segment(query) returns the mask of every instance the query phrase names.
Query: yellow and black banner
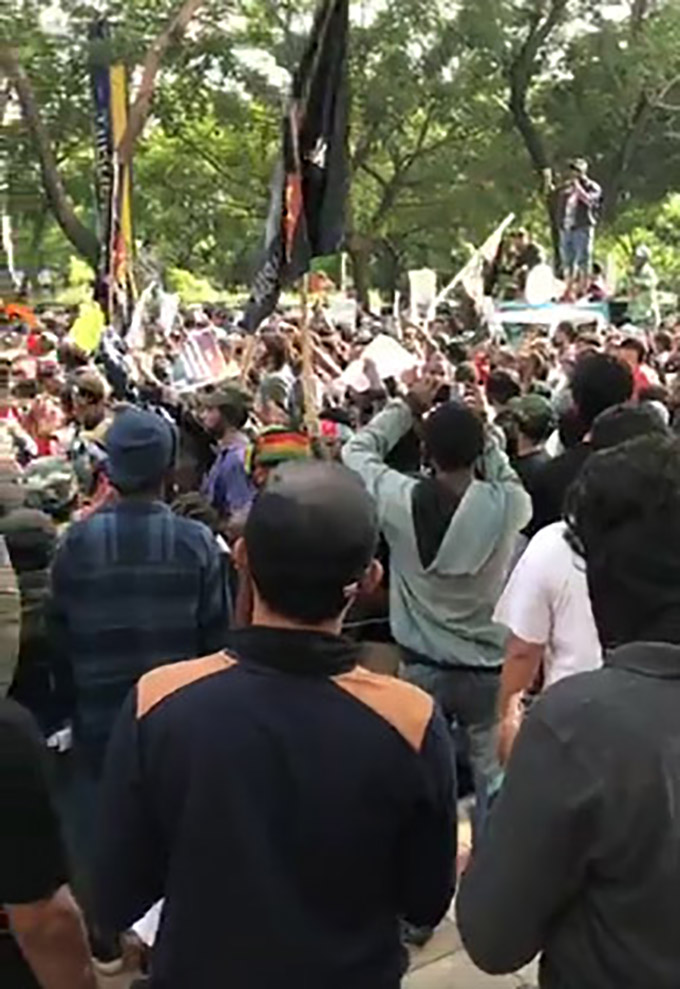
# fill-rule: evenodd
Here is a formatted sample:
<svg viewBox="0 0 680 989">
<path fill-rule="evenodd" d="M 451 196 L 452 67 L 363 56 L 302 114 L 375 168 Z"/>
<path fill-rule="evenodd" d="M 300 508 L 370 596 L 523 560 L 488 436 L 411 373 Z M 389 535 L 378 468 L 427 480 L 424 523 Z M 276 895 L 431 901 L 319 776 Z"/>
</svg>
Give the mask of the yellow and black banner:
<svg viewBox="0 0 680 989">
<path fill-rule="evenodd" d="M 127 126 L 128 110 L 127 69 L 121 62 L 111 62 L 108 23 L 103 19 L 98 19 L 91 25 L 90 38 L 92 49 L 91 77 L 94 108 L 95 151 L 95 167 L 99 239 L 101 244 L 98 300 L 104 307 L 109 320 L 119 319 L 123 328 L 128 325 L 134 305 L 135 291 L 133 271 L 133 243 L 131 169 L 118 163 L 116 152 Z"/>
</svg>

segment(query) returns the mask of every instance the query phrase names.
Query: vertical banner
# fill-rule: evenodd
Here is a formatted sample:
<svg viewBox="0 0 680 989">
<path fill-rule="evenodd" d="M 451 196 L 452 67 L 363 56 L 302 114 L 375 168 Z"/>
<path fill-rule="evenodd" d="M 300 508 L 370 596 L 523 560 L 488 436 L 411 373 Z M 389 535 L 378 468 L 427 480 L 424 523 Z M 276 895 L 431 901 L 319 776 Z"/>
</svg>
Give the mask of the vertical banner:
<svg viewBox="0 0 680 989">
<path fill-rule="evenodd" d="M 344 231 L 344 212 L 349 180 L 347 145 L 348 114 L 347 51 L 349 19 L 349 0 L 322 0 L 317 12 L 311 34 L 294 78 L 288 108 L 283 121 L 282 151 L 273 179 L 269 214 L 265 234 L 265 253 L 252 286 L 243 321 L 245 329 L 251 333 L 273 312 L 283 285 L 291 284 L 308 271 L 312 258 L 334 253 L 340 246 Z"/>
<path fill-rule="evenodd" d="M 117 63 L 110 66 L 110 88 L 111 126 L 114 151 L 113 161 L 114 175 L 110 237 L 110 265 L 109 274 L 113 305 L 120 315 L 124 326 L 128 326 L 133 311 L 135 294 L 133 271 L 133 246 L 130 168 L 119 163 L 115 150 L 119 146 L 127 127 L 128 105 L 127 72 L 123 64 Z"/>
<path fill-rule="evenodd" d="M 119 165 L 116 158 L 116 150 L 125 132 L 128 114 L 127 71 L 122 63 L 111 64 L 110 33 L 106 19 L 97 19 L 90 28 L 90 40 L 92 48 L 91 76 L 94 108 L 96 183 L 98 214 L 98 227 L 101 250 L 99 274 L 100 289 L 99 300 L 103 303 L 109 322 L 117 318 L 124 328 L 131 321 L 136 296 L 133 273 L 133 245 L 131 179 L 130 168 Z"/>
<path fill-rule="evenodd" d="M 113 190 L 113 142 L 111 118 L 109 28 L 105 19 L 99 18 L 90 25 L 89 35 L 91 56 L 90 71 L 94 118 L 95 165 L 95 178 L 97 230 L 101 248 L 99 277 L 103 279 L 109 270 L 111 217 Z"/>
<path fill-rule="evenodd" d="M 126 312 L 129 310 L 134 297 L 134 284 L 132 267 L 133 255 L 132 213 L 130 168 L 119 164 L 114 151 L 115 191 L 112 230 L 112 280 Z M 128 95 L 126 67 L 118 62 L 110 67 L 111 118 L 113 143 L 114 149 L 119 146 L 127 127 L 128 111 Z"/>
</svg>

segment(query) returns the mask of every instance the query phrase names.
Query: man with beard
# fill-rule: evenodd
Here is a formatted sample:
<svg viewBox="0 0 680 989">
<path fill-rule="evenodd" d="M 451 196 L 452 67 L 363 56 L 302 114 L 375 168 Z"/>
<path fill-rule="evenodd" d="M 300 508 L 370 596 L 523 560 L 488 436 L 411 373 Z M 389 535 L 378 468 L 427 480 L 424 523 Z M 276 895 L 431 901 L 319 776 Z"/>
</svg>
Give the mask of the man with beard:
<svg viewBox="0 0 680 989">
<path fill-rule="evenodd" d="M 204 426 L 218 442 L 219 448 L 216 459 L 204 479 L 200 492 L 224 518 L 249 505 L 254 495 L 254 488 L 245 467 L 245 460 L 248 441 L 242 431 L 248 418 L 247 397 L 234 388 L 224 388 L 215 391 L 205 397 L 202 419 Z"/>
</svg>

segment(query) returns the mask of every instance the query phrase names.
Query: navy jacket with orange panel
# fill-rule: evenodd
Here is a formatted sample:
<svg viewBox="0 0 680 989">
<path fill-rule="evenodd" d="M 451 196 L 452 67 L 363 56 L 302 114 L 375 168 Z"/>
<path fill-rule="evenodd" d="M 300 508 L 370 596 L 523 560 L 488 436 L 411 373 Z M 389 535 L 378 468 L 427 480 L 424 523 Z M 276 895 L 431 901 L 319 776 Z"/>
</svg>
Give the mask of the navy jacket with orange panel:
<svg viewBox="0 0 680 989">
<path fill-rule="evenodd" d="M 418 925 L 436 925 L 448 907 L 455 883 L 456 815 L 451 751 L 447 728 L 429 696 L 410 685 L 360 668 L 355 645 L 331 635 L 255 627 L 230 634 L 227 652 L 158 669 L 143 677 L 121 714 L 110 747 L 103 791 L 98 879 L 99 919 L 122 931 L 162 897 L 166 897 L 152 963 L 152 989 L 308 989 L 397 989 L 405 963 L 399 937 L 399 917 Z"/>
</svg>

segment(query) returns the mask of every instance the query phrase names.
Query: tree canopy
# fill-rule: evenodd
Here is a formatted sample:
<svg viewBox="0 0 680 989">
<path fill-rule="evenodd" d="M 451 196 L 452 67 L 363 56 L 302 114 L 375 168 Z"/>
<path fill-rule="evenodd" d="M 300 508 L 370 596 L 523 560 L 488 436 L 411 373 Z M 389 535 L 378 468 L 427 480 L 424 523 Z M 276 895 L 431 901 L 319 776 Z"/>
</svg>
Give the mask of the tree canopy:
<svg viewBox="0 0 680 989">
<path fill-rule="evenodd" d="M 627 251 L 640 237 L 649 241 L 670 287 L 680 287 L 680 265 L 673 261 L 678 200 L 672 198 L 680 156 L 680 6 L 672 0 L 635 0 L 614 4 L 583 0 L 465 0 L 455 5 L 433 0 L 373 0 L 352 5 L 350 72 L 352 95 L 350 150 L 353 173 L 346 245 L 360 286 L 397 287 L 408 268 L 431 264 L 445 275 L 511 210 L 548 245 L 551 220 L 543 193 L 546 169 L 558 173 L 571 155 L 585 155 L 606 193 L 601 244 Z M 279 146 L 281 107 L 312 18 L 312 0 L 114 0 L 106 7 L 112 35 L 107 50 L 93 48 L 87 36 L 94 9 L 77 0 L 8 0 L 0 17 L 0 209 L 11 217 L 17 266 L 30 274 L 47 266 L 65 272 L 73 253 L 92 259 L 96 236 L 93 183 L 94 150 L 89 68 L 94 58 L 117 58 L 128 65 L 133 101 L 148 82 L 150 58 L 158 63 L 133 144 L 135 234 L 167 268 L 185 269 L 221 288 L 247 284 L 260 246 L 270 178 Z"/>
</svg>

